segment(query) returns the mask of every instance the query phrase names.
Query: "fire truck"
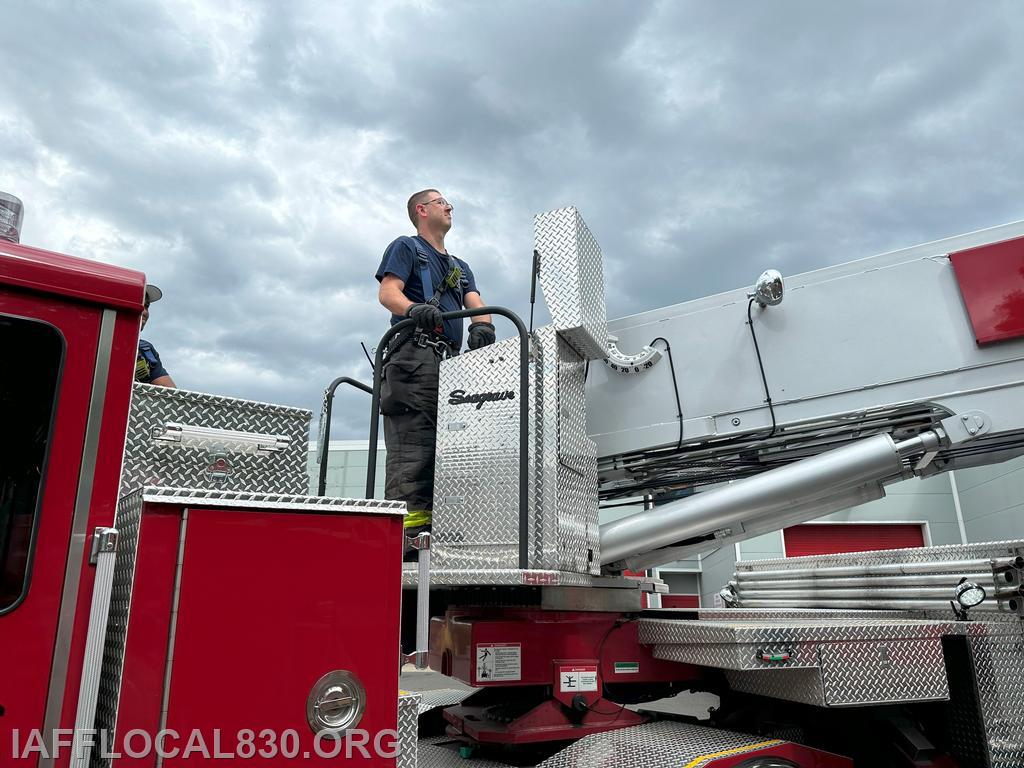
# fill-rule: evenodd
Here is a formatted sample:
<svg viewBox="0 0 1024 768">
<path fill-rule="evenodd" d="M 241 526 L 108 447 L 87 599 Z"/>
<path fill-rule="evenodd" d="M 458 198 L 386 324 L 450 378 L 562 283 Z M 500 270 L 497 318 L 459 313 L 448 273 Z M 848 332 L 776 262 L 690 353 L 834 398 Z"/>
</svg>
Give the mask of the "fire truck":
<svg viewBox="0 0 1024 768">
<path fill-rule="evenodd" d="M 419 562 L 402 564 L 404 504 L 374 498 L 382 351 L 401 323 L 381 339 L 370 394 L 370 436 L 365 499 L 307 495 L 309 411 L 132 383 L 146 278 L 137 272 L 0 241 L 0 333 L 6 355 L 0 397 L 6 433 L 0 465 L 0 748 L 15 765 L 163 766 L 221 758 L 392 766 L 501 765 L 791 768 L 1024 766 L 1024 542 L 1009 541 L 738 563 L 718 609 L 662 609 L 656 566 L 882 497 L 891 482 L 1006 460 L 1024 452 L 1024 221 L 788 278 L 769 269 L 754 286 L 608 322 L 600 247 L 577 210 L 568 207 L 536 216 L 534 270 L 553 322 L 534 330 L 501 306 L 487 310 L 510 321 L 512 337 L 441 363 L 433 528 L 413 541 Z M 709 691 L 719 702 L 706 717 L 658 714 L 645 704 L 683 691 Z M 399 690 L 402 661 L 440 672 L 465 684 L 414 693 Z M 601 503 L 633 499 L 637 510 L 607 523 L 599 520 Z M 417 631 L 413 652 L 398 655 L 403 604 Z M 334 382 L 326 397 L 318 451 L 324 456 Z"/>
</svg>

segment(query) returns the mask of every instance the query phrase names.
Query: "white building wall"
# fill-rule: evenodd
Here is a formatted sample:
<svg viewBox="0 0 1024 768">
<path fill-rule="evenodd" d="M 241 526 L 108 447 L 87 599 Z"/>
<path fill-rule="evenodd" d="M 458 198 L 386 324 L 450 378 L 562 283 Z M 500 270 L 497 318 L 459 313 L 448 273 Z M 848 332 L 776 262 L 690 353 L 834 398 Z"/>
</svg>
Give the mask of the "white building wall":
<svg viewBox="0 0 1024 768">
<path fill-rule="evenodd" d="M 999 464 L 957 471 L 955 475 L 966 532 L 970 541 L 991 541 L 1011 539 L 1024 539 L 1024 456 Z"/>
<path fill-rule="evenodd" d="M 344 498 L 364 498 L 369 453 L 366 440 L 332 440 L 329 445 L 325 495 Z M 320 468 L 316 461 L 316 444 L 311 440 L 308 451 L 309 494 L 316 495 Z M 381 440 L 378 448 L 376 464 L 375 491 L 374 498 L 384 498 L 384 444 Z"/>
</svg>

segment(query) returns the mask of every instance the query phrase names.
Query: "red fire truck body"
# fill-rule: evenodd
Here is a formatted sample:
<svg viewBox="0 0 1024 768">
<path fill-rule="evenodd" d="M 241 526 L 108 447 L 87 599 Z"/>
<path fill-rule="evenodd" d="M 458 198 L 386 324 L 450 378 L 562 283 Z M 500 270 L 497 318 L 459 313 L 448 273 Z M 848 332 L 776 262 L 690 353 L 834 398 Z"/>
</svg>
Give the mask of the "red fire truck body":
<svg viewBox="0 0 1024 768">
<path fill-rule="evenodd" d="M 143 274 L 4 242 L 0 247 L 0 338 L 6 357 L 0 399 L 9 432 L 0 463 L 0 577 L 0 745 L 22 765 L 84 765 L 88 758 L 113 766 L 165 766 L 228 755 L 271 760 L 290 757 L 326 764 L 340 757 L 366 765 L 394 766 L 397 753 L 398 634 L 404 505 L 275 493 L 221 492 L 190 488 L 136 489 L 118 499 L 145 285 Z M 356 722 L 365 739 L 322 738 L 332 725 Z M 380 573 L 373 590 L 349 588 L 347 573 Z M 305 488 L 305 436 L 295 450 L 301 457 L 301 485 Z M 218 458 L 217 471 L 231 471 L 229 462 Z"/>
<path fill-rule="evenodd" d="M 52 387 L 44 427 L 50 435 L 45 441 L 38 511 L 12 530 L 27 558 L 19 567 L 20 573 L 4 573 L 4 601 L 0 608 L 0 677 L 4 682 L 0 730 L 22 732 L 73 727 L 95 571 L 89 565 L 89 531 L 113 524 L 145 282 L 141 273 L 4 242 L 0 250 L 0 309 L 9 335 L 27 327 L 44 342 L 18 344 L 10 337 L 4 351 L 5 378 L 31 381 L 41 388 Z"/>
</svg>

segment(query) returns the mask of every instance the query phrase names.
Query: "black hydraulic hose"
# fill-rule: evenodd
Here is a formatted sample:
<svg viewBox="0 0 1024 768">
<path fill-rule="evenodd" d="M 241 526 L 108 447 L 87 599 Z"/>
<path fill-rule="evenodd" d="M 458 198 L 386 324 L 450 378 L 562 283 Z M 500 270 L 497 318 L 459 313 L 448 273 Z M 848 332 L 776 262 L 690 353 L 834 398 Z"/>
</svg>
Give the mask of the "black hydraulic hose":
<svg viewBox="0 0 1024 768">
<path fill-rule="evenodd" d="M 765 401 L 769 408 L 772 424 L 770 432 L 762 439 L 767 439 L 771 437 L 776 433 L 777 427 L 776 418 L 772 401 L 766 378 L 764 367 L 756 335 L 752 318 L 752 309 L 755 299 L 751 298 L 748 304 L 747 311 L 748 324 L 754 345 L 765 394 Z"/>
<path fill-rule="evenodd" d="M 353 378 L 342 376 L 332 381 L 325 392 L 325 406 L 323 416 L 324 422 L 322 426 L 323 438 L 323 450 L 320 463 L 317 496 L 324 496 L 326 492 L 326 478 L 328 461 L 332 408 L 335 391 L 340 384 L 348 384 L 369 394 L 373 393 L 372 387 Z"/>
<path fill-rule="evenodd" d="M 526 570 L 529 560 L 528 476 L 529 402 L 529 334 L 521 319 L 513 311 L 497 306 L 487 306 L 443 313 L 443 319 L 461 319 L 466 317 L 484 315 L 498 315 L 506 317 L 516 326 L 520 339 L 519 499 L 519 568 Z M 374 498 L 376 478 L 376 462 L 383 356 L 389 342 L 399 333 L 414 326 L 416 322 L 409 317 L 392 326 L 380 340 L 375 353 L 369 438 L 369 450 L 365 496 L 369 499 Z"/>
</svg>

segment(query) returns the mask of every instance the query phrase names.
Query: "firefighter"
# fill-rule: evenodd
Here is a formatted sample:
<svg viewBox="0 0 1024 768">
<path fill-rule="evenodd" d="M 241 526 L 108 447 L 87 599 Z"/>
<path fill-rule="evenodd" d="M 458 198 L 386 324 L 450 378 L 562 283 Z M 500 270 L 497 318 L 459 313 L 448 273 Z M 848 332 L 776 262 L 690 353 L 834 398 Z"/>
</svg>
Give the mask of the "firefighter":
<svg viewBox="0 0 1024 768">
<path fill-rule="evenodd" d="M 176 388 L 176 384 L 162 364 L 160 357 L 153 345 L 140 337 L 138 345 L 138 350 L 135 374 L 135 380 L 141 382 L 165 387 Z M 142 314 L 140 331 L 144 329 L 149 317 L 149 310 L 150 304 L 162 298 L 162 291 L 155 285 L 147 284 L 145 289 L 144 310 Z"/>
<path fill-rule="evenodd" d="M 391 325 L 409 317 L 416 321 L 414 330 L 399 333 L 389 345 L 384 363 L 381 399 L 386 449 L 386 498 L 406 502 L 409 510 L 405 523 L 408 537 L 430 528 L 433 499 L 435 442 L 439 366 L 441 360 L 459 353 L 463 338 L 463 320 L 442 320 L 442 313 L 485 306 L 468 263 L 447 253 L 444 240 L 451 227 L 453 206 L 434 188 L 412 194 L 407 203 L 408 214 L 417 235 L 397 237 L 387 248 L 377 272 L 380 303 L 392 313 Z M 473 350 L 495 342 L 495 330 L 489 315 L 472 316 L 466 345 Z"/>
</svg>

